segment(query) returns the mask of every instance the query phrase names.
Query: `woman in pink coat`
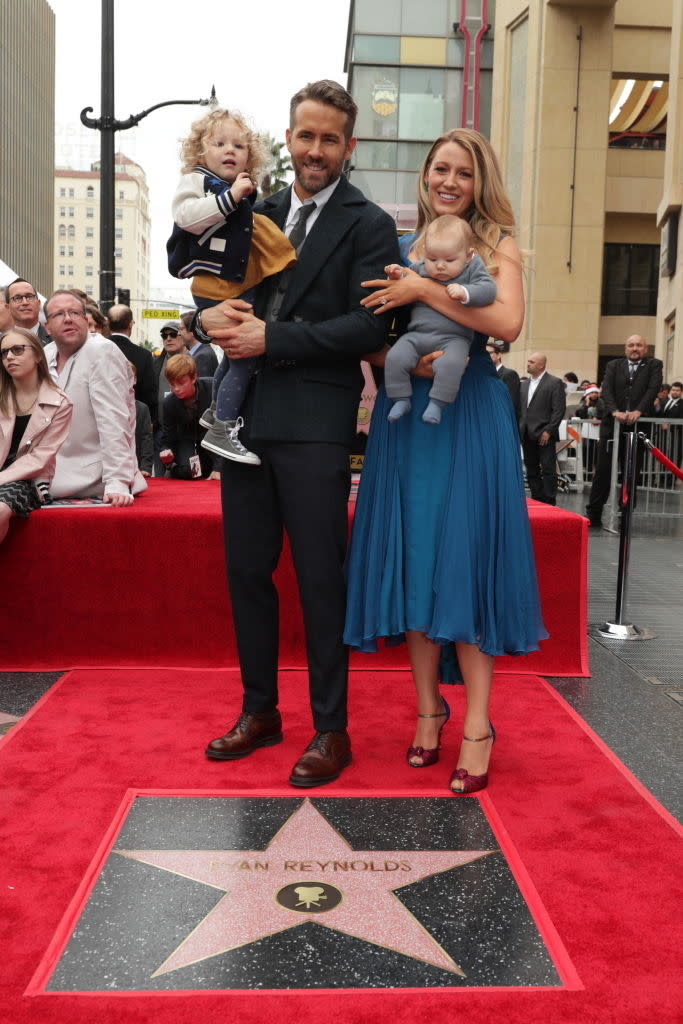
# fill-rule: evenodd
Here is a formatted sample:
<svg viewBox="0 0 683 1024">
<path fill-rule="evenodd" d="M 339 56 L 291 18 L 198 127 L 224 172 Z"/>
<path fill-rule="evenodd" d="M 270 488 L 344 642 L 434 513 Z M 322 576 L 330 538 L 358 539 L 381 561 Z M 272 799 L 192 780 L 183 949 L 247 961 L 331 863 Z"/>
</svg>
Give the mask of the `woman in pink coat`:
<svg viewBox="0 0 683 1024">
<path fill-rule="evenodd" d="M 54 472 L 56 454 L 68 434 L 72 412 L 72 402 L 51 380 L 41 341 L 30 330 L 14 327 L 0 335 L 0 542 L 6 537 L 12 515 L 24 517 L 49 499 L 49 484 Z"/>
</svg>

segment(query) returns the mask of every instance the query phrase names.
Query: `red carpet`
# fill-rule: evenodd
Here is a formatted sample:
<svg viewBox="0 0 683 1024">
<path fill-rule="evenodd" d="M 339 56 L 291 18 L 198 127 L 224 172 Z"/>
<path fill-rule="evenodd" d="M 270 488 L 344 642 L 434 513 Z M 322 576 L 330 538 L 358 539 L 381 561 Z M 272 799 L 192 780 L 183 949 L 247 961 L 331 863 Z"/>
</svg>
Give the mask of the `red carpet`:
<svg viewBox="0 0 683 1024">
<path fill-rule="evenodd" d="M 13 1024 L 113 1024 L 154 1020 L 160 1024 L 206 1024 L 321 1021 L 343 1024 L 391 1019 L 394 1024 L 411 1024 L 416 1020 L 487 1024 L 500 1020 L 515 1024 L 669 1024 L 678 1018 L 676 983 L 681 938 L 672 867 L 680 846 L 672 820 L 543 681 L 529 675 L 498 677 L 492 707 L 498 735 L 485 802 L 509 837 L 573 965 L 583 990 L 455 990 L 258 993 L 240 992 L 144 995 L 24 995 L 128 789 L 226 791 L 237 794 L 299 795 L 283 782 L 310 733 L 308 722 L 297 721 L 297 709 L 306 705 L 302 673 L 284 673 L 282 685 L 285 743 L 233 764 L 209 763 L 201 756 L 206 740 L 223 731 L 237 704 L 237 673 L 221 671 L 76 671 L 66 676 L 0 746 L 0 790 L 3 796 L 2 946 L 0 1020 Z M 404 672 L 353 673 L 352 720 L 355 760 L 339 782 L 325 788 L 325 795 L 442 795 L 457 748 L 458 727 L 452 723 L 444 733 L 444 762 L 423 772 L 408 768 L 402 757 L 413 726 L 409 679 Z M 461 711 L 462 691 L 451 691 L 457 724 Z"/>
<path fill-rule="evenodd" d="M 236 659 L 225 580 L 218 483 L 150 480 L 150 488 L 130 509 L 71 508 L 39 510 L 26 521 L 13 523 L 10 536 L 0 548 L 0 576 L 11 583 L 12 605 L 23 610 L 0 635 L 0 664 L 4 669 L 33 670 L 84 667 L 233 666 Z M 529 506 L 545 623 L 550 635 L 539 651 L 524 658 L 499 658 L 497 671 L 562 676 L 588 675 L 586 594 L 587 520 L 566 511 L 530 501 Z M 281 597 L 281 667 L 302 669 L 303 631 L 291 559 L 286 554 L 276 576 Z M 353 655 L 352 666 L 370 671 L 388 667 L 405 668 L 407 663 L 404 646 L 372 656 Z M 198 626 L 188 631 L 188 619 Z"/>
</svg>

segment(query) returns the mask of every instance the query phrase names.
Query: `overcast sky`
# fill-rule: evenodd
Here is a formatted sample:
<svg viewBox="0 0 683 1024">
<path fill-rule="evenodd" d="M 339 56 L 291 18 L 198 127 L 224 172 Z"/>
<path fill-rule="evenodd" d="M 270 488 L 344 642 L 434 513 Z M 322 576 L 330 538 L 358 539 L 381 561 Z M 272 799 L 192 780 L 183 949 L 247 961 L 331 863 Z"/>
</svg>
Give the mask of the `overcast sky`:
<svg viewBox="0 0 683 1024">
<path fill-rule="evenodd" d="M 319 0 L 264 0 L 251 4 L 211 4 L 174 0 L 115 0 L 115 117 L 120 120 L 165 100 L 205 98 L 214 84 L 220 105 L 240 109 L 259 131 L 269 132 L 282 142 L 288 122 L 289 97 L 304 84 L 323 77 L 347 83 L 343 69 L 349 2 L 323 3 Z M 99 133 L 82 127 L 79 117 L 82 108 L 93 107 L 92 117 L 100 117 L 101 4 L 96 0 L 47 0 L 56 15 L 56 163 L 84 170 L 99 157 Z M 116 147 L 144 168 L 150 193 L 152 231 L 151 288 L 168 287 L 177 298 L 179 284 L 167 275 L 165 245 L 172 226 L 170 206 L 179 175 L 179 140 L 188 133 L 191 122 L 206 111 L 203 107 L 179 106 L 152 112 L 138 127 L 118 134 Z"/>
</svg>

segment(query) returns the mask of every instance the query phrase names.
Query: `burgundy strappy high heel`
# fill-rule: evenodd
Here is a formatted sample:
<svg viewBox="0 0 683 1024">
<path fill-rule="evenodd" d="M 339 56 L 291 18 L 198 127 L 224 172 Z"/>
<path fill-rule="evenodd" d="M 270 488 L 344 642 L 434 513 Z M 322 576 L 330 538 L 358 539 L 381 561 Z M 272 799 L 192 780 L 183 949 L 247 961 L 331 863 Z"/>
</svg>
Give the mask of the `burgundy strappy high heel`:
<svg viewBox="0 0 683 1024">
<path fill-rule="evenodd" d="M 442 696 L 443 712 L 432 714 L 418 714 L 417 717 L 426 719 L 445 718 L 439 729 L 437 740 L 437 747 L 426 749 L 420 746 L 409 747 L 406 754 L 408 764 L 412 767 L 420 768 L 431 766 L 437 763 L 439 759 L 439 754 L 441 735 L 443 729 L 450 717 L 450 709 L 448 704 Z M 421 763 L 416 764 L 411 761 L 411 757 L 422 757 Z"/>
<path fill-rule="evenodd" d="M 450 789 L 451 793 L 457 796 L 471 794 L 484 789 L 488 783 L 488 769 L 485 773 L 478 775 L 472 775 L 464 768 L 456 768 L 452 774 L 450 780 Z M 489 722 L 489 732 L 485 737 L 474 738 L 463 736 L 463 739 L 469 742 L 483 742 L 491 738 L 495 744 L 496 732 L 491 722 Z M 452 784 L 455 780 L 464 782 L 461 790 L 452 788 Z"/>
</svg>

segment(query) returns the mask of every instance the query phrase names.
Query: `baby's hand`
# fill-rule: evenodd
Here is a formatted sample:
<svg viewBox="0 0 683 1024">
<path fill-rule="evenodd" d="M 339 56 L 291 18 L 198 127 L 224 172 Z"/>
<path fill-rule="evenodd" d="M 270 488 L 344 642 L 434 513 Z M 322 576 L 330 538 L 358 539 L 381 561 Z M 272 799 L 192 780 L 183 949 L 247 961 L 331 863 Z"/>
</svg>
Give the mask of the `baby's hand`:
<svg viewBox="0 0 683 1024">
<path fill-rule="evenodd" d="M 467 301 L 468 295 L 465 289 L 460 285 L 456 283 L 453 283 L 446 286 L 446 291 L 450 298 L 456 301 L 463 302 Z"/>
<path fill-rule="evenodd" d="M 400 279 L 405 276 L 404 268 L 396 264 L 392 264 L 385 267 L 384 270 L 388 278 L 396 280 Z"/>
<path fill-rule="evenodd" d="M 254 191 L 254 183 L 247 172 L 240 172 L 230 187 L 230 191 L 235 202 L 238 203 L 246 196 L 250 194 Z"/>
</svg>

